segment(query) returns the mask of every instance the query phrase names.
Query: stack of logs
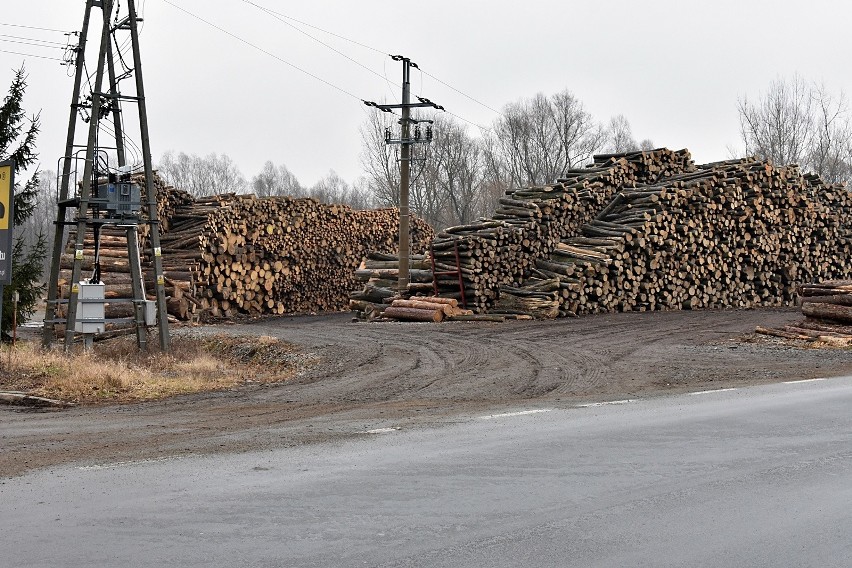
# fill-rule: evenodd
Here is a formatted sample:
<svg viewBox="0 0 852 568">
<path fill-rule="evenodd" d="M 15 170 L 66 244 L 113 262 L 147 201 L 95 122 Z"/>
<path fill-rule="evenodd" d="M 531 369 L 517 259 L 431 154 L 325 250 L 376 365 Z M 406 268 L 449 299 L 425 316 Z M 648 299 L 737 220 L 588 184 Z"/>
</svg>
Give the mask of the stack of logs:
<svg viewBox="0 0 852 568">
<path fill-rule="evenodd" d="M 817 342 L 832 345 L 846 346 L 852 344 L 852 280 L 835 280 L 801 285 L 797 289 L 802 312 L 807 317 L 803 321 L 777 329 L 758 326 L 756 332 L 761 334 L 816 343 Z"/>
<path fill-rule="evenodd" d="M 229 317 L 238 313 L 254 315 L 341 310 L 348 306 L 349 294 L 356 284 L 355 271 L 369 250 L 388 253 L 396 251 L 398 235 L 398 212 L 394 209 L 356 211 L 344 205 L 328 205 L 309 198 L 274 197 L 258 199 L 251 196 L 231 196 L 226 200 L 202 204 L 206 208 L 213 205 L 213 210 L 205 214 L 199 211 L 197 204 L 186 211 L 187 216 L 206 217 L 196 230 L 197 238 L 191 245 L 198 268 L 197 280 L 203 305 L 212 315 Z M 411 218 L 411 250 L 422 253 L 432 236 L 431 227 L 419 218 Z M 174 253 L 164 247 L 163 255 Z"/>
<path fill-rule="evenodd" d="M 419 297 L 408 299 L 396 299 L 383 310 L 383 317 L 390 319 L 412 321 L 439 322 L 445 319 L 456 319 L 461 317 L 474 315 L 472 311 L 459 308 L 457 300 L 430 296 L 431 297 Z"/>
<path fill-rule="evenodd" d="M 575 235 L 581 226 L 590 220 L 611 201 L 613 195 L 622 188 L 654 182 L 662 178 L 694 169 L 688 150 L 675 151 L 660 149 L 647 152 L 596 156 L 594 163 L 587 168 L 567 171 L 564 177 L 549 185 L 507 191 L 493 217 L 467 225 L 448 228 L 438 234 L 432 245 L 438 271 L 456 270 L 456 250 L 458 252 L 468 306 L 480 312 L 493 307 L 502 286 L 519 286 L 535 265 L 536 260 L 547 256 L 562 239 Z M 438 278 L 438 289 L 442 297 L 461 299 L 458 281 L 455 277 Z"/>
<path fill-rule="evenodd" d="M 688 150 L 672 151 L 664 148 L 651 151 L 595 156 L 589 167 L 569 171 L 553 184 L 537 187 L 508 190 L 493 217 L 467 225 L 448 228 L 438 234 L 431 247 L 437 272 L 449 273 L 461 271 L 464 294 L 460 288 L 458 277 L 452 274 L 438 275 L 436 284 L 440 296 L 466 301 L 466 305 L 479 312 L 495 307 L 501 288 L 507 290 L 520 285 L 534 267 L 535 261 L 545 256 L 558 245 L 561 239 L 574 234 L 581 225 L 594 217 L 620 188 L 652 182 L 663 177 L 695 169 Z M 520 292 L 528 299 L 521 303 L 529 304 L 535 300 L 533 292 L 548 305 L 532 309 L 538 317 L 549 317 L 553 312 L 552 296 L 555 290 L 537 290 Z M 354 301 L 387 298 L 392 292 L 383 289 L 378 298 L 375 289 L 383 284 L 362 278 L 370 290 L 352 293 Z M 506 315 L 524 310 L 525 306 L 507 306 L 504 299 L 500 311 Z M 397 268 L 394 257 L 385 259 L 387 269 Z M 354 308 L 362 317 L 366 313 L 356 304 Z M 411 285 L 408 293 L 424 292 Z M 422 268 L 431 268 L 431 263 L 426 261 Z"/>
<path fill-rule="evenodd" d="M 826 184 L 816 174 L 803 174 L 797 165 L 780 167 L 752 158 L 718 162 L 694 167 L 687 152 L 656 151 L 650 153 L 601 156 L 586 170 L 574 171 L 554 185 L 507 192 L 495 217 L 462 227 L 452 227 L 438 234 L 433 244 L 437 271 L 453 271 L 457 249 L 468 305 L 478 312 L 531 315 L 539 318 L 606 312 L 792 305 L 798 283 L 826 279 L 852 279 L 852 234 L 846 220 L 852 218 L 852 197 L 843 185 Z M 456 277 L 437 277 L 441 297 L 460 298 Z"/>
<path fill-rule="evenodd" d="M 355 210 L 347 206 L 323 204 L 314 199 L 283 197 L 256 198 L 250 195 L 226 194 L 196 199 L 185 192 L 167 186 L 156 176 L 161 233 L 161 246 L 169 314 L 184 320 L 195 313 L 217 317 L 231 317 L 239 314 L 258 315 L 347 309 L 348 293 L 355 285 L 355 271 L 368 251 L 395 252 L 398 238 L 398 213 L 395 209 Z M 132 298 L 124 230 L 104 228 L 102 232 L 101 247 L 102 280 L 107 284 L 107 294 L 112 297 Z M 412 251 L 422 253 L 433 235 L 431 227 L 419 218 L 411 217 L 411 243 Z M 139 234 L 148 291 L 154 291 L 147 224 L 139 224 Z M 86 235 L 83 270 L 93 269 L 94 239 Z M 63 257 L 63 281 L 65 298 L 74 256 L 68 254 Z M 119 317 L 131 309 L 129 303 L 116 303 L 107 307 L 107 317 Z M 69 239 L 69 253 L 73 252 L 74 234 Z"/>
<path fill-rule="evenodd" d="M 539 259 L 526 284 L 559 277 L 562 315 L 616 311 L 771 306 L 793 304 L 796 283 L 821 277 L 836 278 L 849 276 L 850 233 L 842 221 L 852 213 L 852 200 L 844 187 L 824 184 L 816 175 L 802 175 L 797 165 L 777 168 L 755 158 L 703 165 L 695 172 L 672 176 L 656 184 L 623 190 L 590 222 L 581 226 L 578 236 L 564 239 L 547 259 Z"/>
</svg>

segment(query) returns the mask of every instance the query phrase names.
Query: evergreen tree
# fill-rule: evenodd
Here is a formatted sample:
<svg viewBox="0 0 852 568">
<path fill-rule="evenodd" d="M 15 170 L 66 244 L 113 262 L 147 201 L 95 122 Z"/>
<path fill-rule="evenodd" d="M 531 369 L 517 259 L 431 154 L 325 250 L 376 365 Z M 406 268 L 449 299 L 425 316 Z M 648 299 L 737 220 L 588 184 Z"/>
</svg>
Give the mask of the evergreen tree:
<svg viewBox="0 0 852 568">
<path fill-rule="evenodd" d="M 12 285 L 4 287 L 3 302 L 3 316 L 0 329 L 5 336 L 12 327 L 12 298 L 15 291 L 19 292 L 19 298 L 17 319 L 19 323 L 31 316 L 44 292 L 46 286 L 41 282 L 43 263 L 47 253 L 46 236 L 40 232 L 32 246 L 27 247 L 21 229 L 32 214 L 37 201 L 38 191 L 38 172 L 35 172 L 26 183 L 15 185 L 14 215 L 15 235 L 12 265 Z M 16 177 L 35 163 L 37 156 L 35 145 L 40 128 L 39 114 L 28 118 L 22 104 L 27 84 L 23 65 L 15 74 L 7 96 L 0 107 L 0 161 L 14 159 Z"/>
</svg>

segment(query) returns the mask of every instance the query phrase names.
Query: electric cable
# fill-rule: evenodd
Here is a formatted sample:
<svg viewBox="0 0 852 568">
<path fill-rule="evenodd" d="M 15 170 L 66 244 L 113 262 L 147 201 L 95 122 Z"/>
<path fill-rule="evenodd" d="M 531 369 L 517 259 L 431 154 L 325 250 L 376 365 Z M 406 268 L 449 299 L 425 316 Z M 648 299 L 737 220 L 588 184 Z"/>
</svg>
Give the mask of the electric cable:
<svg viewBox="0 0 852 568">
<path fill-rule="evenodd" d="M 327 43 L 286 21 L 283 16 L 271 10 L 261 6 L 250 0 L 243 0 L 244 2 L 253 6 L 273 17 L 277 20 L 327 48 L 355 64 L 382 79 L 382 75 L 346 54 Z M 383 79 L 387 80 L 386 75 Z"/>
<path fill-rule="evenodd" d="M 74 32 L 70 32 L 66 30 L 62 30 L 51 28 L 33 26 L 16 24 L 6 23 L 0 22 L 0 26 L 4 26 L 20 28 L 37 30 L 44 31 L 62 33 L 76 33 Z"/>
<path fill-rule="evenodd" d="M 388 51 L 378 49 L 335 33 L 302 21 L 284 14 L 261 6 L 248 0 L 242 0 L 245 2 L 253 5 L 262 10 L 293 21 L 305 26 L 322 32 L 367 49 L 374 51 L 383 55 L 387 55 Z"/>
<path fill-rule="evenodd" d="M 431 74 L 425 71 L 420 70 L 422 74 L 427 76 L 447 87 L 459 94 L 478 104 L 487 109 L 498 114 L 503 115 L 501 111 L 497 110 L 469 95 L 452 86 Z"/>
<path fill-rule="evenodd" d="M 268 8 L 250 0 L 243 0 L 244 3 L 249 4 L 262 11 L 273 16 L 278 20 L 353 62 L 374 74 L 379 75 L 374 71 L 366 67 L 333 47 L 284 20 L 291 20 L 305 26 L 327 34 L 383 55 L 388 55 L 387 51 L 382 50 L 330 31 Z M 488 105 L 433 75 L 424 71 L 418 66 L 417 68 L 421 73 L 479 105 L 502 116 L 502 112 Z M 490 132 L 490 128 L 483 126 L 451 112 L 444 110 L 448 114 L 482 130 Z M 388 88 L 394 97 L 390 84 L 400 88 L 399 84 L 391 82 L 387 75 L 387 65 L 385 61 L 384 74 L 379 76 L 388 84 Z M 423 89 L 422 74 L 421 76 L 421 94 Z"/>
<path fill-rule="evenodd" d="M 59 46 L 63 46 L 67 44 L 61 42 L 57 42 L 50 40 L 44 40 L 36 38 L 22 36 L 18 36 L 6 34 L 0 34 L 0 38 L 9 38 L 19 40 L 23 40 L 35 42 L 40 43 L 51 44 Z"/>
<path fill-rule="evenodd" d="M 242 1 L 253 6 L 267 13 L 277 16 L 279 20 L 282 18 L 294 21 L 302 25 L 316 30 L 375 52 L 387 55 L 388 51 L 382 50 L 311 24 L 276 11 L 262 6 L 251 0 L 244 0 Z M 422 73 L 473 102 L 497 114 L 502 115 L 502 112 L 486 104 L 435 76 L 427 72 L 421 70 Z M 337 50 L 329 46 L 320 40 L 293 26 L 288 24 L 318 42 L 323 44 L 337 52 Z M 471 124 L 478 127 L 475 123 L 462 119 Z M 388 81 L 385 73 L 385 80 Z M 345 54 L 341 54 L 350 59 Z"/>
<path fill-rule="evenodd" d="M 45 45 L 22 40 L 4 39 L 0 36 L 0 42 L 16 44 L 25 45 L 40 48 L 51 49 L 62 50 L 65 48 L 51 45 Z"/>
<path fill-rule="evenodd" d="M 248 46 L 269 56 L 289 66 L 294 69 L 319 81 L 361 102 L 365 102 L 363 99 L 344 89 L 292 63 L 229 31 L 175 4 L 169 0 L 162 0 L 166 3 L 192 17 L 243 43 Z"/>
<path fill-rule="evenodd" d="M 0 53 L 4 53 L 22 56 L 25 57 L 36 58 L 40 59 L 53 60 L 61 62 L 65 61 L 61 58 L 46 56 L 7 50 L 0 49 Z"/>
</svg>

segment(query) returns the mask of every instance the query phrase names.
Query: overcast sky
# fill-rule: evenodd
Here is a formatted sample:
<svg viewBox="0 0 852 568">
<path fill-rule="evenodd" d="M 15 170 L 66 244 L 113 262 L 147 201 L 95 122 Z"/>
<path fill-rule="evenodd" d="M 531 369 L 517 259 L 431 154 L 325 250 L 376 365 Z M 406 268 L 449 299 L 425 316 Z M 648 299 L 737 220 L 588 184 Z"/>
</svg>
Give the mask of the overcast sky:
<svg viewBox="0 0 852 568">
<path fill-rule="evenodd" d="M 757 97 L 776 78 L 798 73 L 807 80 L 824 83 L 830 91 L 852 93 L 852 80 L 848 60 L 852 5 L 835 1 L 749 0 L 703 2 L 684 0 L 445 1 L 405 2 L 386 0 L 288 2 L 255 0 L 258 4 L 369 46 L 364 48 L 292 22 L 368 68 L 370 72 L 242 0 L 167 0 L 278 57 L 269 56 L 177 9 L 165 0 L 136 0 L 145 22 L 140 38 L 154 162 L 168 149 L 203 155 L 213 152 L 230 155 L 249 181 L 267 160 L 286 165 L 304 185 L 311 185 L 333 169 L 349 182 L 361 175 L 359 130 L 368 111 L 358 99 L 398 101 L 400 65 L 381 53 L 401 53 L 415 61 L 425 72 L 494 109 L 523 97 L 569 89 L 601 123 L 618 114 L 627 116 L 637 140 L 649 138 L 658 146 L 690 149 L 698 163 L 729 158 L 729 149 L 738 145 L 737 97 Z M 0 91 L 6 92 L 14 70 L 25 62 L 30 81 L 24 104 L 29 112 L 41 110 L 43 130 L 38 143 L 43 168 L 54 169 L 64 145 L 73 80 L 58 62 L 0 52 Z M 81 26 L 85 0 L 27 0 L 0 14 L 0 23 L 73 30 Z M 412 72 L 412 89 L 473 124 L 489 126 L 497 114 L 421 72 Z M 8 41 L 65 40 L 59 33 L 0 25 L 0 50 L 57 57 L 61 51 Z M 281 59 L 305 70 L 351 94 L 346 94 L 295 69 Z"/>
</svg>

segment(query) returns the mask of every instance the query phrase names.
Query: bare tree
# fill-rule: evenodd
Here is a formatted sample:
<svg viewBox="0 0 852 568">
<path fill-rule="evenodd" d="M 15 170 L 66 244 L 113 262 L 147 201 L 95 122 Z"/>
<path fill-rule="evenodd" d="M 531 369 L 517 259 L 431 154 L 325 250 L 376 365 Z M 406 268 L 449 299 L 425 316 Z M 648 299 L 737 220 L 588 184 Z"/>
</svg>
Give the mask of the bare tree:
<svg viewBox="0 0 852 568">
<path fill-rule="evenodd" d="M 367 121 L 361 128 L 361 135 L 363 146 L 361 160 L 367 182 L 377 201 L 382 205 L 395 207 L 399 205 L 398 187 L 400 182 L 398 162 L 399 156 L 399 146 L 385 144 L 385 130 L 394 124 L 387 114 L 376 111 L 368 115 Z"/>
<path fill-rule="evenodd" d="M 242 193 L 246 187 L 246 181 L 239 169 L 228 155 L 223 154 L 219 155 L 212 153 L 205 157 L 191 155 L 181 152 L 176 155 L 171 151 L 166 151 L 158 163 L 157 168 L 166 181 L 178 188 L 186 191 L 197 197 L 202 197 L 231 192 Z"/>
<path fill-rule="evenodd" d="M 349 184 L 334 171 L 330 170 L 326 176 L 305 192 L 306 196 L 314 198 L 325 203 L 337 203 L 351 206 L 356 209 L 366 209 L 374 206 L 375 200 L 364 180 L 360 180 L 353 184 Z"/>
<path fill-rule="evenodd" d="M 633 137 L 630 123 L 624 115 L 620 114 L 612 117 L 605 132 L 606 140 L 605 151 L 609 153 L 621 153 L 634 151 L 640 149 L 639 145 Z"/>
<path fill-rule="evenodd" d="M 472 138 L 467 132 L 467 128 L 451 117 L 442 114 L 433 115 L 435 138 L 429 149 L 425 166 L 424 183 L 431 186 L 439 210 L 433 213 L 436 221 L 445 226 L 450 225 L 468 224 L 478 216 L 486 214 L 483 210 L 487 208 L 484 191 L 484 152 L 480 141 Z"/>
<path fill-rule="evenodd" d="M 385 140 L 385 131 L 387 127 L 398 133 L 399 128 L 394 117 L 385 113 L 376 112 L 370 115 L 361 129 L 363 144 L 361 160 L 365 173 L 365 179 L 377 205 L 395 207 L 399 206 L 400 170 L 399 163 L 401 147 L 397 144 L 387 144 Z M 428 160 L 427 155 L 428 149 L 420 145 L 412 145 L 411 171 L 409 195 L 409 205 L 412 212 L 422 217 L 432 224 L 436 224 L 442 206 L 441 201 L 435 191 L 434 183 L 430 182 L 425 170 Z"/>
<path fill-rule="evenodd" d="M 643 139 L 639 144 L 639 150 L 646 151 L 650 151 L 656 149 L 656 145 L 654 143 L 651 139 Z"/>
<path fill-rule="evenodd" d="M 597 151 L 603 147 L 605 136 L 604 130 L 584 108 L 581 102 L 569 91 L 565 90 L 550 97 L 540 93 L 530 99 L 523 99 L 505 106 L 501 117 L 496 120 L 491 136 L 495 139 L 487 147 L 497 155 L 488 159 L 492 169 L 498 163 L 512 185 L 532 185 L 550 182 L 561 175 L 567 170 L 581 166 Z"/>
<path fill-rule="evenodd" d="M 746 154 L 770 160 L 777 164 L 801 163 L 806 162 L 813 137 L 814 125 L 811 90 L 801 77 L 796 75 L 789 81 L 779 79 L 772 82 L 767 93 L 754 103 L 743 97 L 738 104 L 742 140 L 745 145 Z"/>
<path fill-rule="evenodd" d="M 847 102 L 844 93 L 835 98 L 822 85 L 814 88 L 812 94 L 815 117 L 815 131 L 812 136 L 806 164 L 812 170 L 820 174 L 823 179 L 832 183 L 852 180 L 852 126 L 849 119 Z"/>
<path fill-rule="evenodd" d="M 740 117 L 742 142 L 745 146 L 745 153 L 772 160 L 776 164 L 797 163 L 817 173 L 829 182 L 849 181 L 852 176 L 852 124 L 845 95 L 834 96 L 822 85 L 809 84 L 796 74 L 789 80 L 778 79 L 772 82 L 766 94 L 754 103 L 745 98 L 739 100 L 738 109 Z"/>
<path fill-rule="evenodd" d="M 295 175 L 283 164 L 277 166 L 271 161 L 266 161 L 260 173 L 259 173 L 252 178 L 251 189 L 258 197 L 283 196 L 287 195 L 297 197 L 303 195 L 304 190 Z"/>
</svg>

